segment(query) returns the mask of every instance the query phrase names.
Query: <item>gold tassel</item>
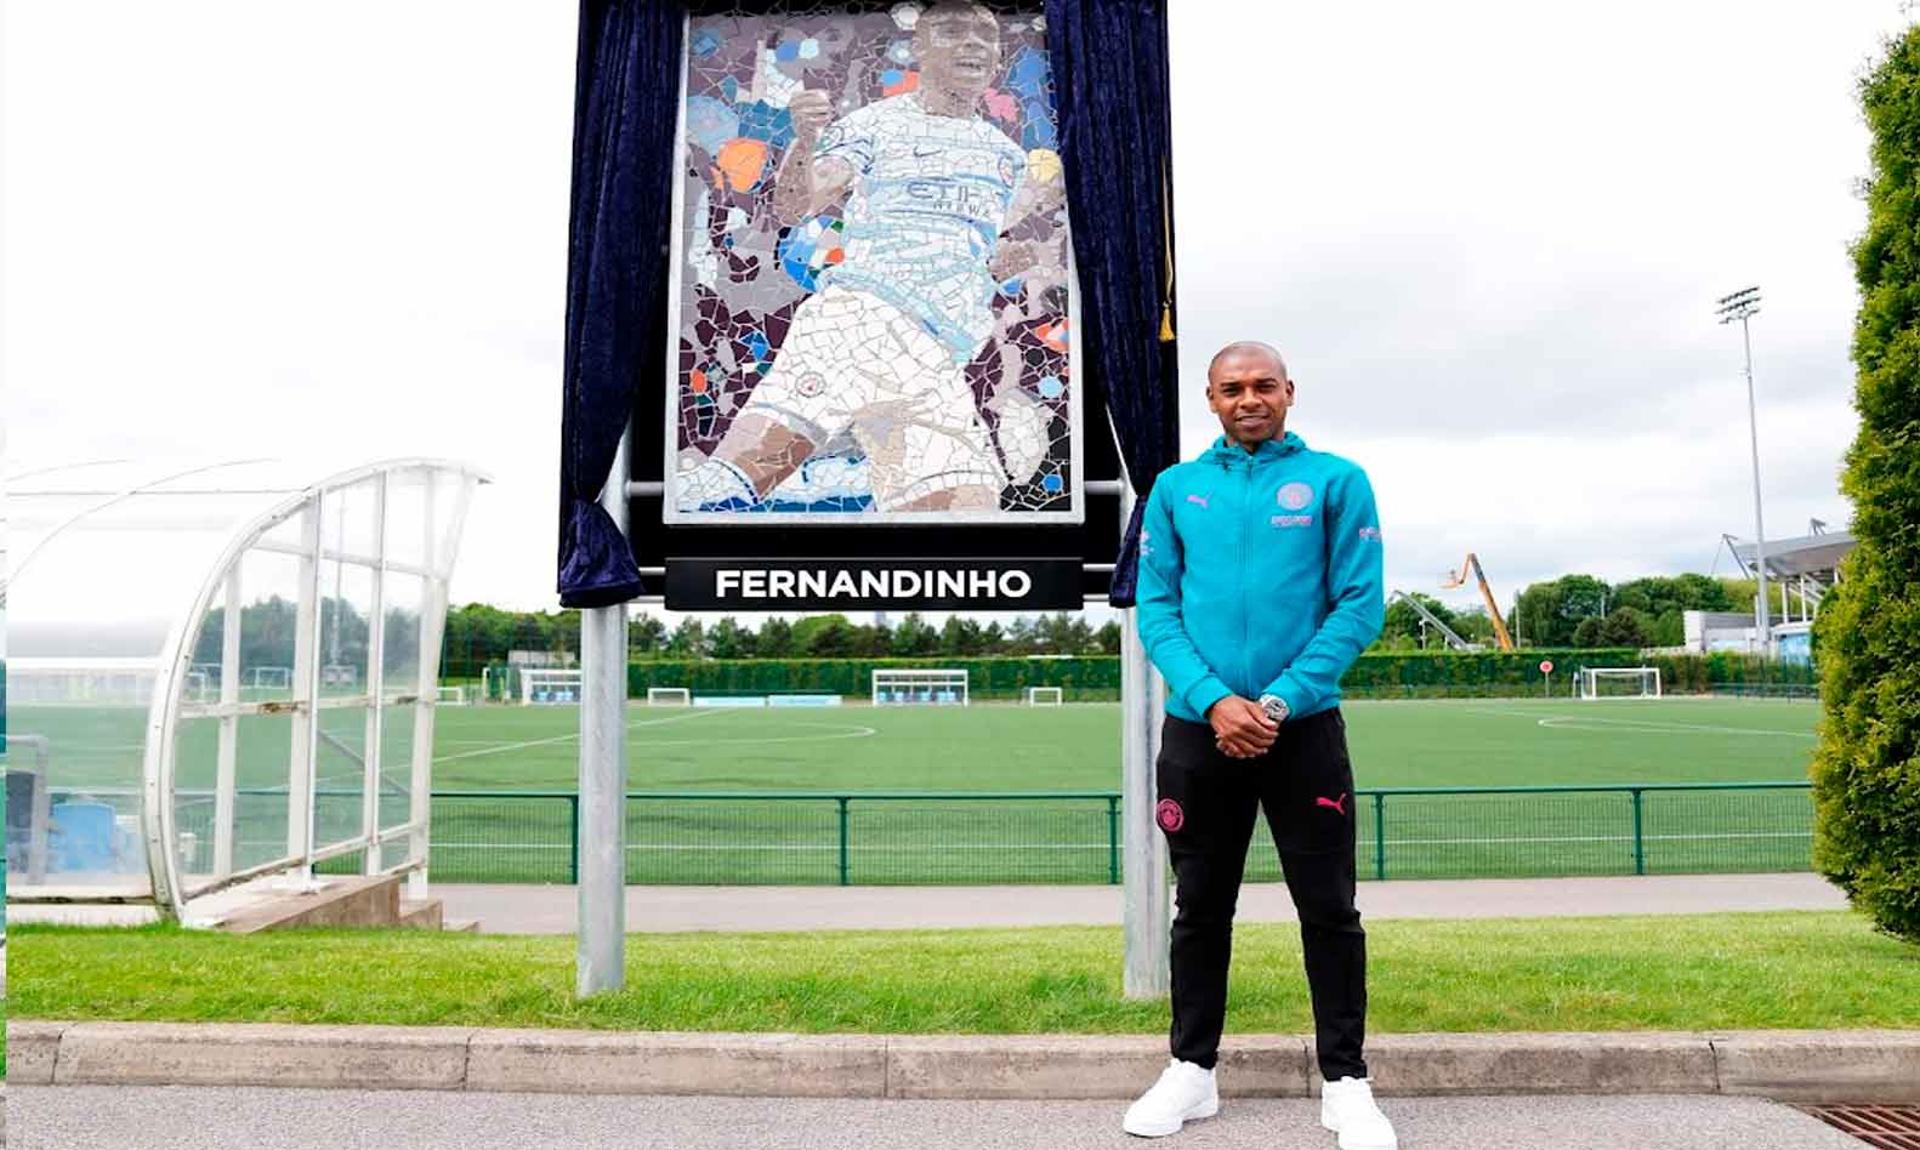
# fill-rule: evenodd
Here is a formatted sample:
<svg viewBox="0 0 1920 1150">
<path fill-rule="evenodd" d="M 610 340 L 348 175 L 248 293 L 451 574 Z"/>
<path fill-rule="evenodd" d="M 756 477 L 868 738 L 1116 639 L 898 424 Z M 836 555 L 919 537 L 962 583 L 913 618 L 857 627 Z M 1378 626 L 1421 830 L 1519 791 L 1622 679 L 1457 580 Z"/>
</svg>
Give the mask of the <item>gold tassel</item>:
<svg viewBox="0 0 1920 1150">
<path fill-rule="evenodd" d="M 1163 344 L 1176 341 L 1172 311 L 1174 276 L 1174 259 L 1172 247 L 1170 169 L 1163 164 L 1163 238 L 1165 282 L 1159 339 Z"/>
</svg>

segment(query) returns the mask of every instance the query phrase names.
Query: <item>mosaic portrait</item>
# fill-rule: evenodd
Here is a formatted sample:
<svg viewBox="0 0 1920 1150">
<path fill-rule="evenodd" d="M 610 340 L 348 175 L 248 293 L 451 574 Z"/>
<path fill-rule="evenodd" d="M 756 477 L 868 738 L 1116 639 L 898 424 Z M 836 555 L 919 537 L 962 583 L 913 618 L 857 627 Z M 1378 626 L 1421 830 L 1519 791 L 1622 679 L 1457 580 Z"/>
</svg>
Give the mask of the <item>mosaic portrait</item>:
<svg viewBox="0 0 1920 1150">
<path fill-rule="evenodd" d="M 687 29 L 671 314 L 667 519 L 681 522 L 810 519 L 831 522 L 1080 522 L 1079 397 L 1075 381 L 1075 295 L 1044 22 L 1038 12 L 940 0 L 874 9 L 805 3 L 691 17 Z"/>
</svg>

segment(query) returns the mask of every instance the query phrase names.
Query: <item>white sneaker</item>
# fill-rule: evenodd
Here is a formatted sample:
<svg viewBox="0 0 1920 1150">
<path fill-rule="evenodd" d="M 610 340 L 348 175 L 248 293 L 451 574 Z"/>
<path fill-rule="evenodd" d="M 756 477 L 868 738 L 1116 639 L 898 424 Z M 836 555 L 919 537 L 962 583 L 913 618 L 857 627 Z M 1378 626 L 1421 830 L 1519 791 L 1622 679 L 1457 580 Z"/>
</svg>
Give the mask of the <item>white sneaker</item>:
<svg viewBox="0 0 1920 1150">
<path fill-rule="evenodd" d="M 1129 1134 L 1146 1137 L 1159 1137 L 1177 1133 L 1188 1120 L 1212 1117 L 1217 1113 L 1219 1104 L 1214 1070 L 1176 1059 L 1171 1061 L 1154 1086 L 1128 1108 L 1122 1127 Z"/>
<path fill-rule="evenodd" d="M 1397 1150 L 1397 1139 L 1392 1125 L 1375 1103 L 1369 1080 L 1344 1077 L 1337 1081 L 1323 1083 L 1321 1122 L 1324 1128 L 1337 1133 L 1339 1150 Z"/>
</svg>

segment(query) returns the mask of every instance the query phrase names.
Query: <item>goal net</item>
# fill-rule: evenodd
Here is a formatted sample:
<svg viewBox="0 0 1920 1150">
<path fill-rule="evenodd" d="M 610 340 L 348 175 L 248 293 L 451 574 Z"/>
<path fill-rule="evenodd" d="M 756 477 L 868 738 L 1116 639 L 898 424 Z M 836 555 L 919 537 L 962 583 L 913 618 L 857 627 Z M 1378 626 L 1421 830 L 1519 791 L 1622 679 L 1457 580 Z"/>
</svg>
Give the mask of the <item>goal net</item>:
<svg viewBox="0 0 1920 1150">
<path fill-rule="evenodd" d="M 872 704 L 877 705 L 969 705 L 969 673 L 965 670 L 937 669 L 874 669 L 871 673 Z"/>
<path fill-rule="evenodd" d="M 250 669 L 249 678 L 249 686 L 259 689 L 272 689 L 285 690 L 290 688 L 291 668 L 284 666 L 255 666 Z"/>
<path fill-rule="evenodd" d="M 438 686 L 436 690 L 436 702 L 440 705 L 464 706 L 468 702 L 464 686 Z"/>
<path fill-rule="evenodd" d="M 574 704 L 580 701 L 584 674 L 580 669 L 544 668 L 520 668 L 519 677 L 521 702 L 525 705 L 550 704 Z"/>
<path fill-rule="evenodd" d="M 1035 686 L 1027 688 L 1026 703 L 1031 706 L 1059 706 L 1063 704 L 1063 688 L 1056 686 Z"/>
<path fill-rule="evenodd" d="M 1658 698 L 1662 695 L 1659 669 L 1651 667 L 1632 668 L 1582 668 L 1577 679 L 1580 698 L 1588 700 L 1612 698 Z"/>
<path fill-rule="evenodd" d="M 646 702 L 648 706 L 691 706 L 692 700 L 690 689 L 683 687 L 648 687 Z"/>
</svg>

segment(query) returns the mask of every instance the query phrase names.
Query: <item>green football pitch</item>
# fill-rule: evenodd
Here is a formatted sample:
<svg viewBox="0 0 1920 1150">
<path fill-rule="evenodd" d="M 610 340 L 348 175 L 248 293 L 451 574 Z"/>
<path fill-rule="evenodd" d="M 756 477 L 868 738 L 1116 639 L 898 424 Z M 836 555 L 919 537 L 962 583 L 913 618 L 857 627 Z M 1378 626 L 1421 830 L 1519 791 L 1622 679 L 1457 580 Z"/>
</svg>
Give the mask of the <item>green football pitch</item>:
<svg viewBox="0 0 1920 1150">
<path fill-rule="evenodd" d="M 1120 787 L 1120 723 L 1117 703 L 1052 707 L 1015 706 L 761 709 L 634 707 L 629 716 L 629 777 L 635 790 L 1111 790 Z M 1347 703 L 1345 708 L 1357 784 L 1360 788 L 1804 780 L 1818 709 L 1807 703 L 1676 698 L 1591 702 L 1502 699 Z M 436 718 L 436 789 L 571 789 L 577 774 L 577 712 L 573 707 L 492 707 L 441 708 Z"/>
<path fill-rule="evenodd" d="M 1117 705 L 767 709 L 632 707 L 627 724 L 631 788 L 641 796 L 628 805 L 629 878 L 636 882 L 1108 882 L 1119 867 L 1119 714 Z M 1804 789 L 1717 789 L 1726 785 L 1804 781 L 1818 707 L 1797 702 L 1671 698 L 1591 702 L 1504 699 L 1349 703 L 1345 708 L 1358 790 L 1355 809 L 1361 873 L 1378 877 L 1458 877 L 1804 869 L 1809 864 L 1810 802 Z M 577 856 L 573 840 L 578 710 L 570 706 L 444 707 L 436 717 L 432 868 L 442 881 L 570 881 Z M 18 708 L 10 729 L 51 740 L 55 787 L 128 803 L 137 794 L 143 713 Z M 288 718 L 262 715 L 243 725 L 239 761 L 241 857 L 271 857 L 284 841 Z M 322 839 L 352 834 L 361 810 L 357 711 L 328 711 L 320 765 Z M 181 737 L 181 791 L 210 787 L 214 725 L 197 720 Z M 211 799 L 182 797 L 179 818 L 210 842 Z M 387 770 L 382 811 L 405 820 L 404 771 Z M 1480 794 L 1404 794 L 1405 788 L 1538 788 L 1617 788 Z M 1271 851 L 1255 850 L 1249 877 L 1277 877 Z"/>
</svg>

